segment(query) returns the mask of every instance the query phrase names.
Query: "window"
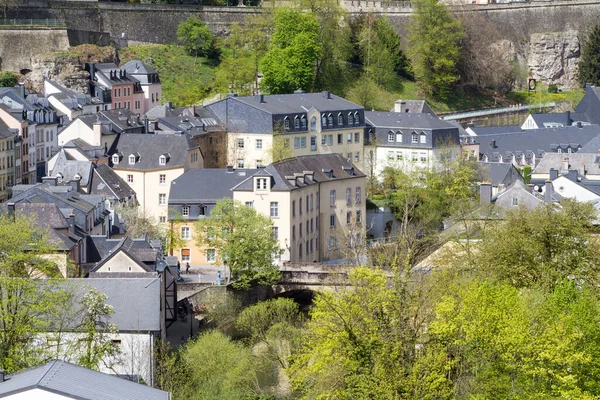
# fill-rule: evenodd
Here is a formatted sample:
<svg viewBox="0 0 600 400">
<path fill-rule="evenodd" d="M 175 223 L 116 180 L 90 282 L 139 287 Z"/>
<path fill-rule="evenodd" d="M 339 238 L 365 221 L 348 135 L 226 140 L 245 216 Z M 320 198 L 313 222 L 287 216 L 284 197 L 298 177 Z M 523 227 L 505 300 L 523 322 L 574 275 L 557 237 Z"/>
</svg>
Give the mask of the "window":
<svg viewBox="0 0 600 400">
<path fill-rule="evenodd" d="M 313 250 L 313 239 L 311 239 L 310 242 L 310 251 L 312 254 Z"/>
<path fill-rule="evenodd" d="M 119 156 L 116 154 L 115 153 L 112 157 L 112 160 L 113 164 L 119 164 Z"/>
<path fill-rule="evenodd" d="M 296 149 L 300 148 L 300 138 L 298 137 L 294 137 L 294 148 Z"/>
<path fill-rule="evenodd" d="M 307 125 L 305 116 L 301 116 L 300 123 L 301 121 L 301 127 L 304 131 L 305 129 L 306 131 Z"/>
<path fill-rule="evenodd" d="M 332 144 L 333 146 L 333 135 L 328 135 L 327 138 L 327 145 L 331 146 Z"/>
<path fill-rule="evenodd" d="M 159 194 L 159 205 L 166 205 L 166 194 L 161 194 L 163 193 Z"/>
<path fill-rule="evenodd" d="M 273 234 L 273 238 L 276 240 L 280 239 L 278 237 L 278 227 L 272 227 Z"/>
<path fill-rule="evenodd" d="M 336 238 L 332 237 L 328 238 L 328 246 L 329 250 L 335 249 L 336 247 L 336 242 L 337 242 Z"/>
<path fill-rule="evenodd" d="M 353 116 L 351 112 L 349 113 L 348 114 L 348 125 L 353 125 Z"/>
<path fill-rule="evenodd" d="M 361 210 L 357 210 L 356 213 L 356 222 L 359 223 L 361 222 Z"/>
<path fill-rule="evenodd" d="M 303 206 L 302 208 L 303 201 L 302 203 L 302 198 L 300 198 L 299 201 L 299 214 L 302 215 L 303 211 Z"/>
<path fill-rule="evenodd" d="M 278 202 L 270 202 L 270 216 L 273 217 L 277 217 L 279 216 L 278 209 Z"/>
<path fill-rule="evenodd" d="M 312 131 L 316 131 L 316 117 L 313 116 L 311 119 L 310 126 L 310 130 Z"/>
<path fill-rule="evenodd" d="M 306 199 L 306 211 L 308 214 L 309 210 L 309 197 L 307 194 Z"/>
<path fill-rule="evenodd" d="M 388 134 L 388 142 L 394 142 L 394 134 L 391 130 Z"/>
<path fill-rule="evenodd" d="M 425 152 L 421 152 L 420 155 L 420 161 L 422 162 L 426 162 L 427 160 L 427 153 Z"/>
<path fill-rule="evenodd" d="M 159 222 L 162 223 L 166 223 L 166 216 L 160 216 L 159 218 Z"/>
<path fill-rule="evenodd" d="M 413 131 L 411 138 L 412 136 L 412 140 L 411 140 L 413 144 L 419 143 L 418 142 L 418 137 L 417 133 L 414 133 Z"/>
<path fill-rule="evenodd" d="M 343 136 L 342 134 L 338 134 L 337 137 L 337 144 L 343 144 Z"/>
<path fill-rule="evenodd" d="M 351 188 L 347 188 L 346 191 L 346 195 L 347 205 L 351 205 L 352 203 L 352 192 Z"/>
<path fill-rule="evenodd" d="M 319 228 L 319 217 L 317 216 L 315 220 L 315 226 L 318 231 Z"/>
<path fill-rule="evenodd" d="M 361 202 L 361 187 L 356 187 L 355 194 L 355 202 L 356 204 L 360 204 Z"/>
<path fill-rule="evenodd" d="M 294 127 L 295 129 L 299 129 L 300 127 L 300 121 L 298 117 L 296 116 L 294 119 Z"/>
<path fill-rule="evenodd" d="M 164 174 L 160 174 L 159 177 L 159 184 L 163 185 L 166 184 L 166 175 Z"/>
<path fill-rule="evenodd" d="M 418 153 L 414 152 L 411 153 L 411 158 L 413 162 L 419 161 L 418 160 Z"/>
<path fill-rule="evenodd" d="M 401 152 L 396 152 L 396 160 L 398 161 L 402 161 L 403 157 L 403 153 Z"/>
<path fill-rule="evenodd" d="M 242 138 L 238 138 L 237 141 L 237 147 L 240 148 L 244 148 L 244 139 Z"/>
<path fill-rule="evenodd" d="M 514 206 L 518 206 L 519 202 L 519 199 L 517 197 L 513 197 L 512 200 L 512 205 Z"/>
<path fill-rule="evenodd" d="M 330 193 L 330 206 L 333 207 L 335 206 L 336 196 L 336 192 L 335 190 L 331 190 Z"/>
<path fill-rule="evenodd" d="M 129 164 L 131 165 L 135 164 L 136 157 L 133 155 L 129 155 Z"/>
<path fill-rule="evenodd" d="M 311 218 L 310 221 L 310 231 L 313 232 L 314 230 L 313 218 Z"/>
<path fill-rule="evenodd" d="M 310 197 L 310 209 L 312 212 L 313 208 L 313 203 L 314 197 L 313 199 L 313 195 L 311 192 Z"/>
<path fill-rule="evenodd" d="M 352 219 L 352 213 L 353 212 L 349 211 L 347 213 L 347 224 L 350 224 Z"/>
<path fill-rule="evenodd" d="M 568 147 L 567 149 L 567 153 L 570 153 L 568 154 L 572 153 L 572 151 L 571 147 Z"/>
<path fill-rule="evenodd" d="M 306 148 L 306 137 L 301 137 L 301 148 Z"/>
<path fill-rule="evenodd" d="M 354 142 L 356 143 L 360 143 L 360 133 L 358 132 L 357 131 L 354 135 Z"/>
<path fill-rule="evenodd" d="M 421 133 L 420 136 L 420 142 L 421 144 L 425 144 L 427 142 L 426 135 L 425 133 Z"/>
<path fill-rule="evenodd" d="M 347 143 L 352 143 L 353 139 L 353 134 L 351 133 L 347 133 Z"/>
<path fill-rule="evenodd" d="M 296 215 L 296 203 L 294 199 L 292 202 L 292 217 L 295 217 Z"/>
<path fill-rule="evenodd" d="M 323 114 L 322 117 L 322 128 L 325 128 L 327 125 L 327 119 L 325 114 Z"/>
<path fill-rule="evenodd" d="M 239 169 L 243 169 L 244 167 L 244 159 L 237 159 L 237 168 Z"/>
<path fill-rule="evenodd" d="M 331 214 L 330 217 L 330 228 L 334 228 L 336 224 L 336 218 L 335 214 Z"/>
<path fill-rule="evenodd" d="M 262 139 L 256 139 L 256 148 L 257 150 L 261 150 L 263 147 Z"/>
<path fill-rule="evenodd" d="M 347 154 L 347 158 L 348 162 L 351 162 L 352 160 L 352 154 L 351 152 Z"/>
<path fill-rule="evenodd" d="M 299 226 L 299 237 L 302 237 L 303 235 L 303 223 L 300 223 Z"/>
<path fill-rule="evenodd" d="M 214 249 L 207 249 L 206 252 L 206 261 L 209 263 L 214 263 L 216 260 L 216 250 Z"/>
<path fill-rule="evenodd" d="M 358 162 L 360 159 L 360 152 L 356 151 L 358 152 L 355 152 L 355 156 L 354 158 L 355 162 Z"/>
<path fill-rule="evenodd" d="M 333 117 L 330 113 L 327 118 L 328 122 L 328 126 L 331 127 L 333 126 Z"/>
<path fill-rule="evenodd" d="M 342 126 L 343 124 L 343 117 L 341 113 L 339 113 L 337 117 L 337 120 L 338 126 Z"/>
<path fill-rule="evenodd" d="M 127 182 L 129 183 L 133 183 L 133 175 L 129 174 L 127 176 Z"/>
<path fill-rule="evenodd" d="M 355 112 L 354 115 L 354 124 L 356 125 L 360 125 L 360 116 L 358 112 Z"/>
<path fill-rule="evenodd" d="M 188 227 L 182 227 L 181 230 L 181 239 L 184 240 L 189 240 L 190 238 L 190 228 Z"/>
<path fill-rule="evenodd" d="M 253 203 L 252 201 L 248 201 L 250 202 L 245 202 L 245 206 L 249 207 L 250 208 L 254 208 Z"/>
<path fill-rule="evenodd" d="M 387 155 L 388 160 L 393 160 L 394 156 L 394 152 L 393 151 L 389 151 L 388 150 Z"/>
<path fill-rule="evenodd" d="M 306 224 L 306 233 L 308 236 L 309 232 L 309 222 L 307 219 Z"/>
<path fill-rule="evenodd" d="M 321 138 L 321 143 L 322 145 L 326 145 L 326 139 L 327 141 L 326 135 L 322 135 Z"/>
<path fill-rule="evenodd" d="M 302 244 L 299 244 L 299 257 L 301 260 L 302 256 Z"/>
<path fill-rule="evenodd" d="M 284 122 L 284 128 L 287 130 L 289 130 L 289 118 L 287 117 L 285 117 Z"/>
<path fill-rule="evenodd" d="M 190 254 L 190 249 L 181 249 L 181 261 L 183 262 L 187 262 L 191 261 Z"/>
<path fill-rule="evenodd" d="M 292 226 L 292 238 L 294 241 L 296 237 L 296 233 L 295 226 Z"/>
<path fill-rule="evenodd" d="M 267 188 L 267 178 L 257 178 L 256 181 L 256 190 L 266 190 Z"/>
<path fill-rule="evenodd" d="M 402 143 L 403 139 L 403 134 L 399 131 L 397 132 L 396 133 L 396 142 L 401 143 Z"/>
<path fill-rule="evenodd" d="M 317 143 L 316 136 L 311 136 L 310 140 L 311 148 L 312 151 L 315 151 L 317 148 L 316 141 Z"/>
</svg>

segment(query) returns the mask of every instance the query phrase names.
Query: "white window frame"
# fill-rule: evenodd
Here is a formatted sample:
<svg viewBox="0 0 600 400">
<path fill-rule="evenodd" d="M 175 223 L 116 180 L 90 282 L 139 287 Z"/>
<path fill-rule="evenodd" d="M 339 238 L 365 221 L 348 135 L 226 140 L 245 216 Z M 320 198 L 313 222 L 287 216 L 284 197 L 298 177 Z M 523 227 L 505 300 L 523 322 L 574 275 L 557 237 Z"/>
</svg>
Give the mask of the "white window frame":
<svg viewBox="0 0 600 400">
<path fill-rule="evenodd" d="M 262 139 L 256 139 L 256 149 L 258 150 L 262 150 L 263 147 L 262 146 L 263 142 Z"/>
<path fill-rule="evenodd" d="M 112 159 L 113 164 L 119 164 L 119 156 L 117 154 L 113 154 Z"/>
<path fill-rule="evenodd" d="M 128 161 L 130 165 L 134 165 L 135 163 L 135 157 L 136 159 L 135 155 L 131 154 L 130 156 L 129 154 Z"/>
<path fill-rule="evenodd" d="M 183 206 L 182 207 L 182 216 L 185 217 L 189 217 L 190 206 L 185 205 Z"/>
<path fill-rule="evenodd" d="M 191 232 L 190 227 L 184 226 L 185 227 L 181 227 L 181 239 L 184 240 L 190 240 L 191 236 Z"/>
<path fill-rule="evenodd" d="M 335 207 L 336 199 L 336 192 L 335 190 L 331 190 L 330 193 L 330 207 Z"/>
<path fill-rule="evenodd" d="M 216 249 L 212 248 L 208 248 L 207 250 L 206 248 L 206 262 L 209 263 L 215 263 L 216 261 Z"/>
<path fill-rule="evenodd" d="M 279 217 L 279 213 L 278 202 L 270 202 L 270 217 L 273 218 L 277 218 Z"/>
<path fill-rule="evenodd" d="M 159 165 L 163 166 L 166 165 L 166 156 L 162 155 L 159 158 Z"/>
</svg>

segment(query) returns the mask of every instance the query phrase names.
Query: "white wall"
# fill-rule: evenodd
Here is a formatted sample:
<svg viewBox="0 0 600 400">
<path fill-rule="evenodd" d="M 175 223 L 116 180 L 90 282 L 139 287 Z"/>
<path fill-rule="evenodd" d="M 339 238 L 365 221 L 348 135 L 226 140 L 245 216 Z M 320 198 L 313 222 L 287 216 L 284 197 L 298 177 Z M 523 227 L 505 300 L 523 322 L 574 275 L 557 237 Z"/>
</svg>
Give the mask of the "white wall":
<svg viewBox="0 0 600 400">
<path fill-rule="evenodd" d="M 23 392 L 17 393 L 4 397 L 5 399 L 18 400 L 53 400 L 72 399 L 69 397 L 54 393 L 42 389 L 34 388 Z"/>
</svg>

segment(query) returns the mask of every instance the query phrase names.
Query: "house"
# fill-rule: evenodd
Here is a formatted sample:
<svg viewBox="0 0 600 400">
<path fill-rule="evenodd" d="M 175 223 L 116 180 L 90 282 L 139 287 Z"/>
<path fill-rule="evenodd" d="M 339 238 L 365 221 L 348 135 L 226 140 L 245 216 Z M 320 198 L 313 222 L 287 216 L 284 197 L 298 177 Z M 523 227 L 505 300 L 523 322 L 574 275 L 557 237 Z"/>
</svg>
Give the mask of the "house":
<svg viewBox="0 0 600 400">
<path fill-rule="evenodd" d="M 569 154 L 561 153 L 548 153 L 543 156 L 539 163 L 532 172 L 532 181 L 538 183 L 549 179 L 554 180 L 551 176 L 551 170 L 556 170 L 559 175 L 567 174 L 569 170 L 577 170 L 580 177 L 589 180 L 600 180 L 600 153 L 588 153 L 578 152 Z"/>
<path fill-rule="evenodd" d="M 58 145 L 63 146 L 70 141 L 79 139 L 90 145 L 102 147 L 106 153 L 111 147 L 120 134 L 125 133 L 144 133 L 144 125 L 139 119 L 137 115 L 126 109 L 115 109 L 117 110 L 100 111 L 96 114 L 79 116 L 63 129 L 58 136 Z"/>
<path fill-rule="evenodd" d="M 480 201 L 483 205 L 492 203 L 496 214 L 501 215 L 508 210 L 520 207 L 524 207 L 532 209 L 542 204 L 558 201 L 554 195 L 550 184 L 545 189 L 543 194 L 540 193 L 527 186 L 524 182 L 517 180 L 505 190 L 493 197 L 490 183 L 480 183 Z"/>
<path fill-rule="evenodd" d="M 75 181 L 79 181 L 79 189 L 83 192 L 88 193 L 89 191 L 88 186 L 91 180 L 93 169 L 93 162 L 85 160 L 68 160 L 64 151 L 60 151 L 54 161 L 52 169 L 49 171 L 48 176 L 57 178 L 58 183 Z"/>
<path fill-rule="evenodd" d="M 93 114 L 99 111 L 110 109 L 110 104 L 103 102 L 100 98 L 94 97 L 88 94 L 80 93 L 67 88 L 55 81 L 45 78 L 44 81 L 44 94 L 50 105 L 56 109 L 61 125 L 65 125 L 79 116 Z"/>
<path fill-rule="evenodd" d="M 172 181 L 188 170 L 203 167 L 203 158 L 200 149 L 187 134 L 123 134 L 111 150 L 109 164 L 119 177 L 124 180 L 134 190 L 142 212 L 160 223 L 166 223 L 169 192 Z"/>
<path fill-rule="evenodd" d="M 89 277 L 95 277 L 105 272 L 107 277 L 117 273 L 123 273 L 125 277 L 130 274 L 142 274 L 141 276 L 148 274 L 152 275 L 156 273 L 156 261 L 161 256 L 162 248 L 156 248 L 144 238 L 133 239 L 128 237 L 124 237 L 120 239 L 110 239 L 105 236 L 88 236 L 87 257 L 88 264 L 85 268 L 84 275 L 89 271 Z"/>
<path fill-rule="evenodd" d="M 536 166 L 546 153 L 576 153 L 590 142 L 600 136 L 600 126 L 594 125 L 583 126 L 576 126 L 535 129 L 506 133 L 485 135 L 479 138 L 480 160 L 487 162 L 510 162 L 518 166 Z"/>
<path fill-rule="evenodd" d="M 135 114 L 141 115 L 145 112 L 143 106 L 145 103 L 145 94 L 140 81 L 136 78 L 128 73 L 126 69 L 118 67 L 115 63 L 87 63 L 85 68 L 90 74 L 90 93 L 103 102 L 110 103 L 113 110 L 126 109 Z"/>
<path fill-rule="evenodd" d="M 10 189 L 15 183 L 15 160 L 16 156 L 15 139 L 17 135 L 17 131 L 10 129 L 0 118 L 0 202 L 4 201 L 10 197 Z"/>
<path fill-rule="evenodd" d="M 216 252 L 197 247 L 194 240 L 195 235 L 194 222 L 201 218 L 209 217 L 216 202 L 224 198 L 233 198 L 233 193 L 231 189 L 258 171 L 254 169 L 250 170 L 234 170 L 232 167 L 220 169 L 190 169 L 171 182 L 168 204 L 169 212 L 169 228 L 173 231 L 178 232 L 184 244 L 181 248 L 171 249 L 171 255 L 176 256 L 181 263 L 189 262 L 191 265 L 198 266 L 216 263 Z"/>
<path fill-rule="evenodd" d="M 227 148 L 227 165 L 234 165 L 237 169 L 265 167 L 271 160 L 271 149 L 281 146 L 289 148 L 294 156 L 317 154 L 340 154 L 349 159 L 361 169 L 363 164 L 364 108 L 329 92 L 315 93 L 307 93 L 299 90 L 292 94 L 246 96 L 242 97 L 232 96 L 205 106 L 223 125 L 228 133 Z M 274 137 L 279 137 L 283 141 L 274 143 Z"/>
<path fill-rule="evenodd" d="M 578 202 L 590 202 L 597 203 L 600 199 L 600 181 L 596 180 L 594 181 L 583 179 L 579 175 L 577 170 L 569 170 L 566 174 L 558 176 L 555 169 L 553 170 L 553 179 L 551 182 L 553 192 L 562 198 L 570 198 L 575 200 Z"/>
<path fill-rule="evenodd" d="M 32 399 L 43 400 L 77 399 L 96 400 L 117 399 L 140 400 L 170 400 L 171 395 L 167 392 L 101 372 L 82 367 L 65 361 L 53 360 L 43 365 L 10 375 L 0 374 L 0 397 L 12 400 Z"/>
<path fill-rule="evenodd" d="M 344 157 L 338 154 L 320 154 L 294 157 L 273 163 L 255 173 L 233 188 L 233 199 L 254 208 L 259 212 L 271 218 L 273 222 L 274 235 L 279 241 L 283 253 L 281 257 L 281 262 L 318 262 L 343 258 L 346 249 L 356 246 L 366 235 L 365 217 L 366 213 L 366 176 Z"/>
<path fill-rule="evenodd" d="M 567 111 L 560 113 L 535 113 L 529 115 L 521 126 L 521 129 L 525 130 L 530 129 L 535 129 L 556 127 L 590 125 L 589 119 L 585 113 L 580 113 Z"/>
<path fill-rule="evenodd" d="M 439 119 L 434 115 L 427 113 L 367 112 L 365 114 L 365 153 L 367 172 L 370 176 L 380 177 L 385 167 L 392 167 L 407 171 L 416 168 L 436 168 L 440 163 L 440 157 L 446 155 L 451 156 L 458 154 L 460 145 L 459 130 L 455 125 Z"/>
<path fill-rule="evenodd" d="M 575 112 L 578 113 L 585 114 L 589 123 L 592 124 L 600 124 L 600 115 L 598 111 L 600 110 L 600 88 L 594 86 L 588 83 L 585 88 L 585 94 L 583 98 L 575 108 Z"/>
<path fill-rule="evenodd" d="M 425 100 L 405 100 L 399 99 L 394 103 L 394 107 L 390 112 L 401 113 L 426 113 L 436 117 L 438 117 Z"/>
<path fill-rule="evenodd" d="M 128 75 L 138 80 L 144 95 L 144 100 L 133 100 L 142 103 L 134 104 L 134 109 L 142 114 L 146 114 L 151 108 L 157 105 L 162 97 L 162 86 L 159 77 L 158 72 L 145 64 L 139 60 L 131 60 L 123 65 L 121 69 L 125 71 Z"/>
<path fill-rule="evenodd" d="M 491 193 L 492 197 L 497 195 L 516 181 L 520 181 L 524 183 L 524 180 L 522 176 L 513 164 L 509 163 L 493 163 L 479 162 L 478 165 L 484 180 L 488 181 L 491 185 L 492 191 Z"/>
</svg>

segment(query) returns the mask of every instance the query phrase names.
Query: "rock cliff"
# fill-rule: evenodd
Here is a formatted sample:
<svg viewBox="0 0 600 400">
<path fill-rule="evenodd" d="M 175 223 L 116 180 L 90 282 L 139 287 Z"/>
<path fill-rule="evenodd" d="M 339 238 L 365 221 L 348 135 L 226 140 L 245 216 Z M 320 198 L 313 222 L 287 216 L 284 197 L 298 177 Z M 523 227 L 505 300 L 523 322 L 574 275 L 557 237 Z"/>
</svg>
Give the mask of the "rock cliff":
<svg viewBox="0 0 600 400">
<path fill-rule="evenodd" d="M 533 77 L 539 79 L 545 84 L 556 84 L 560 89 L 565 89 L 577 87 L 577 81 L 578 63 L 580 55 L 580 44 L 577 31 L 569 30 L 570 31 L 560 32 L 533 34 L 530 37 L 530 41 L 527 62 Z"/>
</svg>

